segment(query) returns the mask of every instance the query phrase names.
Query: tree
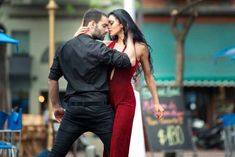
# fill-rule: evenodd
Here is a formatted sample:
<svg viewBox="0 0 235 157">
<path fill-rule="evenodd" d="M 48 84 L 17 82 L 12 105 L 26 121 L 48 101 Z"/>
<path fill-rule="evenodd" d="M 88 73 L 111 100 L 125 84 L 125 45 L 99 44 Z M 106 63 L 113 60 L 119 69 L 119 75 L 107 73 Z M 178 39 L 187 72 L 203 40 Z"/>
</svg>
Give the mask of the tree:
<svg viewBox="0 0 235 157">
<path fill-rule="evenodd" d="M 122 7 L 123 3 L 123 0 L 104 0 L 100 1 L 94 0 L 79 0 L 78 2 L 81 4 L 87 5 L 90 8 L 97 8 L 103 10 L 109 11 Z M 76 9 L 74 5 L 68 2 L 65 7 L 68 14 L 73 15 L 71 14 L 76 14 Z"/>
<path fill-rule="evenodd" d="M 7 99 L 6 77 L 6 44 L 4 43 L 0 43 L 0 68 L 1 66 L 0 71 L 0 111 L 8 110 Z"/>
<path fill-rule="evenodd" d="M 191 0 L 187 0 L 187 3 L 185 7 L 176 9 L 173 9 L 171 13 L 171 24 L 172 32 L 176 41 L 176 80 L 175 85 L 181 87 L 183 83 L 184 69 L 184 53 L 185 39 L 193 23 L 198 15 L 198 13 L 196 9 L 194 7 L 205 0 L 194 0 L 196 1 Z M 183 18 L 179 18 L 182 17 L 183 15 Z"/>
<path fill-rule="evenodd" d="M 184 68 L 184 56 L 185 40 L 188 33 L 193 23 L 198 15 L 198 13 L 195 7 L 200 3 L 204 1 L 205 0 L 186 0 L 187 5 L 182 8 L 177 8 L 172 10 L 171 13 L 171 26 L 172 32 L 176 41 L 176 80 L 175 84 L 176 86 L 181 88 L 183 84 Z M 167 153 L 166 152 L 165 157 L 175 157 L 176 155 L 176 153 Z"/>
<path fill-rule="evenodd" d="M 9 109 L 7 103 L 7 83 L 6 66 L 6 44 L 4 43 L 0 43 L 0 68 L 1 66 L 0 71 L 0 111 L 9 111 Z M 0 30 L 4 32 L 5 32 L 5 30 L 4 26 L 0 23 Z M 0 3 L 0 8 L 2 4 L 3 4 L 4 0 L 1 0 Z"/>
</svg>

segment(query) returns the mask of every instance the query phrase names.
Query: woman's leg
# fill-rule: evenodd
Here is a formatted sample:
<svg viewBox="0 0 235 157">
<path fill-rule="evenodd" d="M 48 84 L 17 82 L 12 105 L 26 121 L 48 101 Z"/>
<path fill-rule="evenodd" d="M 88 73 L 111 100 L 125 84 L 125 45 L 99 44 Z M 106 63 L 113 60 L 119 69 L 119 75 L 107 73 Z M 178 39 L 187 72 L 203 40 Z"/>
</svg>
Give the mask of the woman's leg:
<svg viewBox="0 0 235 157">
<path fill-rule="evenodd" d="M 116 109 L 114 121 L 113 130 L 112 136 L 110 153 L 110 157 L 128 157 L 130 141 L 132 128 L 133 121 L 135 109 L 135 104 L 123 103 L 119 103 L 121 104 L 118 104 Z"/>
</svg>

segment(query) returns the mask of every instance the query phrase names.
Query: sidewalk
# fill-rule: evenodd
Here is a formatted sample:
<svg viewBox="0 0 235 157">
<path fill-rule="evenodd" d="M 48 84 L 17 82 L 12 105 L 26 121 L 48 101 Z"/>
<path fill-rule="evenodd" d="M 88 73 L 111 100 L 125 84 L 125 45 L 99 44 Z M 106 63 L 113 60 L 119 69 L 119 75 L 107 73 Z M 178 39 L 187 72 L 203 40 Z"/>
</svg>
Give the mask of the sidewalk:
<svg viewBox="0 0 235 157">
<path fill-rule="evenodd" d="M 197 153 L 197 157 L 225 157 L 225 155 L 223 151 L 200 151 Z M 148 152 L 147 154 L 146 152 L 146 157 L 164 157 L 164 153 L 155 153 L 153 154 Z M 183 154 L 181 154 L 177 157 L 194 157 L 192 152 L 183 152 Z M 86 157 L 84 152 L 78 152 L 77 156 L 75 157 Z M 70 152 L 66 157 L 74 157 Z M 99 157 L 103 157 L 101 156 L 103 155 L 99 154 L 98 153 Z"/>
<path fill-rule="evenodd" d="M 103 145 L 98 137 L 95 136 L 91 133 L 89 132 L 85 134 L 90 145 L 94 145 L 95 146 L 97 155 L 99 155 L 99 157 L 100 157 L 104 156 L 102 155 L 103 149 Z M 198 150 L 197 153 L 197 157 L 225 157 L 225 152 L 222 150 Z M 164 157 L 164 152 L 160 152 L 156 153 L 147 152 L 145 157 Z M 192 152 L 185 151 L 185 152 L 180 153 L 179 152 L 177 157 L 194 157 Z M 84 151 L 81 151 L 80 153 L 79 151 L 76 157 L 86 157 Z M 74 157 L 71 152 L 65 157 Z M 231 157 L 235 157 L 235 153 L 234 155 Z M 142 157 L 140 156 L 135 156 L 138 157 Z"/>
<path fill-rule="evenodd" d="M 198 151 L 197 153 L 197 157 L 225 157 L 225 155 L 224 151 L 219 151 L 215 150 L 217 151 L 209 150 L 211 151 Z M 164 157 L 164 153 L 158 153 L 150 154 L 152 153 L 148 153 L 147 152 L 146 157 Z M 182 154 L 179 154 L 178 157 L 194 157 L 193 154 L 193 152 L 182 152 Z"/>
</svg>

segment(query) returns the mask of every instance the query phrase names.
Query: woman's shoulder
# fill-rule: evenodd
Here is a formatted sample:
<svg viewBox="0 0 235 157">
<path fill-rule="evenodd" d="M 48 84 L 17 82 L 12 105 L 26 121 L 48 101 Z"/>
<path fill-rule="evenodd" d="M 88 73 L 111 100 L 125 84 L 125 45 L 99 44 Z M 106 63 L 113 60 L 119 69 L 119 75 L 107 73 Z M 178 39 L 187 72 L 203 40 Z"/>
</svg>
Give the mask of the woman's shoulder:
<svg viewBox="0 0 235 157">
<path fill-rule="evenodd" d="M 142 42 L 136 42 L 135 45 L 135 49 L 141 51 L 145 50 L 145 52 L 148 48 L 146 44 Z"/>
</svg>

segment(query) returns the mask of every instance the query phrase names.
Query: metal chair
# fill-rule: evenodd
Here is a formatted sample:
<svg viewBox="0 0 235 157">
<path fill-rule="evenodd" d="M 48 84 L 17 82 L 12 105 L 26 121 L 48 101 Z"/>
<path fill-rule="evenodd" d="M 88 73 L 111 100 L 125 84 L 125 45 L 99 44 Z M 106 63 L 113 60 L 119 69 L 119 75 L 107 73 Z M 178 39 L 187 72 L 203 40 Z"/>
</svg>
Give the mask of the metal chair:
<svg viewBox="0 0 235 157">
<path fill-rule="evenodd" d="M 22 112 L 12 112 L 9 116 L 8 113 L 6 118 L 5 116 L 5 121 L 2 123 L 3 125 L 0 130 L 0 156 L 5 154 L 5 156 L 10 157 L 16 157 L 20 146 L 21 141 L 21 137 L 22 119 Z M 5 124 L 5 123 L 7 119 L 8 125 L 6 129 Z M 15 133 L 19 133 L 19 136 L 17 137 L 16 138 Z"/>
<path fill-rule="evenodd" d="M 9 155 L 8 154 L 10 154 L 10 157 L 15 157 L 16 155 L 16 151 L 13 150 L 16 150 L 16 147 L 9 142 L 4 141 L 0 141 L 0 154 L 3 154 L 4 153 L 3 150 L 8 150 L 7 154 L 8 157 Z"/>
<path fill-rule="evenodd" d="M 2 130 L 4 128 L 6 120 L 8 119 L 8 114 L 6 112 L 0 111 L 0 130 Z"/>
<path fill-rule="evenodd" d="M 222 137 L 224 138 L 225 154 L 225 157 L 235 157 L 235 114 L 227 114 L 222 117 L 222 118 L 224 125 L 224 129 L 222 133 Z"/>
<path fill-rule="evenodd" d="M 225 157 L 235 157 L 235 125 L 231 125 L 233 126 L 226 126 L 224 129 L 223 133 L 224 137 L 225 151 Z"/>
</svg>

